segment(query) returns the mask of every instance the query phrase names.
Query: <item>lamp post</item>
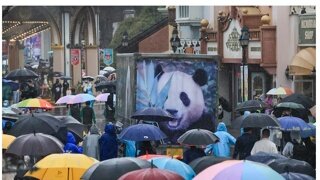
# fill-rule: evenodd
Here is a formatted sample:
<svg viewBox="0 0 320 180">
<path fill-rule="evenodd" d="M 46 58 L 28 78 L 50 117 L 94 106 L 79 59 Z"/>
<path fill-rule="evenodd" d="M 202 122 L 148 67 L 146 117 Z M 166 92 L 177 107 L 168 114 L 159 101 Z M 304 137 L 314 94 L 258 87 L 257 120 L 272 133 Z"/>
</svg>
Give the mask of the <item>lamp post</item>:
<svg viewBox="0 0 320 180">
<path fill-rule="evenodd" d="M 245 75 L 244 70 L 245 70 L 244 66 L 246 65 L 246 49 L 249 43 L 249 30 L 247 26 L 243 26 L 243 28 L 241 30 L 241 34 L 239 40 L 240 44 L 242 48 L 242 75 L 243 79 L 242 86 L 243 84 L 242 95 L 242 100 L 244 103 L 245 99 Z"/>
<path fill-rule="evenodd" d="M 85 39 L 81 40 L 80 48 L 81 52 L 81 60 L 80 67 L 81 77 L 80 75 L 82 81 L 82 76 L 83 72 L 82 74 L 83 68 L 83 64 L 85 60 L 84 56 L 85 56 L 84 48 L 85 48 L 86 41 L 84 40 Z"/>
<path fill-rule="evenodd" d="M 127 47 L 128 45 L 128 35 L 127 31 L 124 31 L 122 38 L 122 42 L 121 43 L 123 47 Z"/>
<path fill-rule="evenodd" d="M 174 30 L 172 32 L 172 36 L 170 40 L 171 46 L 174 53 L 176 53 L 177 48 L 180 47 L 181 47 L 180 40 L 179 35 L 178 37 L 178 32 L 176 28 L 174 28 Z"/>
</svg>

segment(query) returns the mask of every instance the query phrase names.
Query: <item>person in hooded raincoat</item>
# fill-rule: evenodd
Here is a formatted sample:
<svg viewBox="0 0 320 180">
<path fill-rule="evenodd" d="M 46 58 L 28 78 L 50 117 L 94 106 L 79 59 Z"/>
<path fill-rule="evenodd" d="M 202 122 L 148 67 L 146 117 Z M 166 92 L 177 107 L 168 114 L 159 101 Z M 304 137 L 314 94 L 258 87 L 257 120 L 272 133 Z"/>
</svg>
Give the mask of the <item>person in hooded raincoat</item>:
<svg viewBox="0 0 320 180">
<path fill-rule="evenodd" d="M 91 127 L 88 135 L 84 137 L 83 144 L 83 153 L 88 156 L 92 157 L 98 160 L 100 159 L 100 154 L 99 141 L 100 137 L 99 130 L 96 125 L 92 125 Z"/>
<path fill-rule="evenodd" d="M 219 138 L 219 142 L 207 146 L 205 150 L 206 155 L 207 154 L 211 154 L 208 152 L 212 152 L 214 156 L 219 157 L 229 157 L 231 156 L 230 149 L 230 145 L 234 145 L 236 141 L 236 140 L 232 135 L 227 132 L 227 128 L 225 124 L 226 123 L 220 122 L 217 127 L 217 131 L 214 134 Z"/>
<path fill-rule="evenodd" d="M 107 160 L 107 159 L 116 158 L 118 155 L 118 145 L 117 140 L 116 129 L 114 125 L 112 124 L 106 124 L 105 128 L 105 132 L 101 137 L 99 140 L 100 152 L 100 161 Z"/>
<path fill-rule="evenodd" d="M 69 153 L 82 153 L 83 150 L 82 147 L 80 147 L 76 145 L 76 141 L 74 135 L 70 132 L 68 132 L 67 135 L 67 142 L 64 147 L 64 152 Z"/>
</svg>

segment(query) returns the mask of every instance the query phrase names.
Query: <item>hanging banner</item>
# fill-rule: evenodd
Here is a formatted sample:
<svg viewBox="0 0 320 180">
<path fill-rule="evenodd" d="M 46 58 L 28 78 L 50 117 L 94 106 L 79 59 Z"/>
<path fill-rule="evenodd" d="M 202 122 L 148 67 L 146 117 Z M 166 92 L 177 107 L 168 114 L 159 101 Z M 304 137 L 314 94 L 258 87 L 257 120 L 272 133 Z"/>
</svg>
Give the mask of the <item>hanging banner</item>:
<svg viewBox="0 0 320 180">
<path fill-rule="evenodd" d="M 100 61 L 102 61 L 107 65 L 111 65 L 113 62 L 113 49 L 100 49 L 99 52 L 99 57 Z"/>
<path fill-rule="evenodd" d="M 71 49 L 71 64 L 74 65 L 78 65 L 80 61 L 80 49 Z"/>
</svg>

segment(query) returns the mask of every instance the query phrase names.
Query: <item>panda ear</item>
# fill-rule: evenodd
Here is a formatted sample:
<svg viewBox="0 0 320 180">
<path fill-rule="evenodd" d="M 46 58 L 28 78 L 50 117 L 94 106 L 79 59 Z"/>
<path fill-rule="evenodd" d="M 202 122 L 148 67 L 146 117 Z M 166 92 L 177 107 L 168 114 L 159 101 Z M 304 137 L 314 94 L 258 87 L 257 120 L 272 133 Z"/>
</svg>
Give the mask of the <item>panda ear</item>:
<svg viewBox="0 0 320 180">
<path fill-rule="evenodd" d="M 164 72 L 161 65 L 159 64 L 158 64 L 155 69 L 155 72 L 154 77 L 157 77 L 158 81 L 159 79 Z"/>
<path fill-rule="evenodd" d="M 200 86 L 202 86 L 206 84 L 208 80 L 208 76 L 206 71 L 202 69 L 197 69 L 193 76 L 192 77 L 195 82 Z"/>
</svg>

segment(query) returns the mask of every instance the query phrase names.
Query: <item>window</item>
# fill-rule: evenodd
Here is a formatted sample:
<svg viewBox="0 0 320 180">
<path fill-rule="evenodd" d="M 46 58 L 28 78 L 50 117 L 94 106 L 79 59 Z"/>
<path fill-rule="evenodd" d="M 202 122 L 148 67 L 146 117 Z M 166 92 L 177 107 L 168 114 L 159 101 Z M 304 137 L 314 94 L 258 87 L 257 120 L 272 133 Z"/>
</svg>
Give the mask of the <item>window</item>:
<svg viewBox="0 0 320 180">
<path fill-rule="evenodd" d="M 296 93 L 303 94 L 311 98 L 312 99 L 314 99 L 314 93 L 313 80 L 311 79 L 298 79 L 300 80 L 295 80 L 294 83 L 294 92 Z"/>
<path fill-rule="evenodd" d="M 189 16 L 189 7 L 187 6 L 179 6 L 179 17 L 182 18 L 188 18 Z"/>
</svg>

